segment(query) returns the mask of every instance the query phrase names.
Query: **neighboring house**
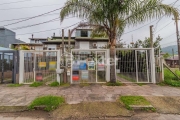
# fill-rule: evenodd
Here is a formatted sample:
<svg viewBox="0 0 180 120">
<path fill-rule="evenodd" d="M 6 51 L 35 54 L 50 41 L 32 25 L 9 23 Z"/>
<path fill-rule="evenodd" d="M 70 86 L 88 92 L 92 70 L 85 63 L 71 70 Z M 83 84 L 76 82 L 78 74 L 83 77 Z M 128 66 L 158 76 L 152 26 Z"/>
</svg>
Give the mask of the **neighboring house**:
<svg viewBox="0 0 180 120">
<path fill-rule="evenodd" d="M 16 33 L 10 30 L 3 27 L 0 27 L 0 46 L 3 47 L 9 48 L 9 45 L 15 43 L 24 43 L 24 42 L 15 38 L 16 37 Z"/>
<path fill-rule="evenodd" d="M 57 50 L 61 49 L 62 51 L 62 46 L 63 42 L 62 37 L 54 36 L 52 38 L 48 38 L 48 40 L 44 42 L 43 43 L 45 51 L 46 50 Z M 65 52 L 68 48 L 68 44 L 69 40 L 68 42 L 68 37 L 64 37 L 64 46 L 65 44 L 64 48 Z M 75 37 L 71 37 L 70 43 L 71 47 L 70 45 L 71 49 L 74 48 L 75 43 L 75 39 L 74 41 Z"/>
<path fill-rule="evenodd" d="M 43 42 L 48 40 L 46 39 L 48 38 L 34 38 L 32 34 L 32 38 L 28 38 L 30 39 L 30 43 L 15 43 L 11 44 L 11 47 L 18 50 L 33 50 L 42 51 L 43 49 Z"/>
<path fill-rule="evenodd" d="M 169 67 L 174 68 L 178 68 L 179 64 L 179 60 L 178 56 L 173 56 L 175 57 L 172 56 L 166 59 L 165 60 L 166 63 Z"/>
</svg>

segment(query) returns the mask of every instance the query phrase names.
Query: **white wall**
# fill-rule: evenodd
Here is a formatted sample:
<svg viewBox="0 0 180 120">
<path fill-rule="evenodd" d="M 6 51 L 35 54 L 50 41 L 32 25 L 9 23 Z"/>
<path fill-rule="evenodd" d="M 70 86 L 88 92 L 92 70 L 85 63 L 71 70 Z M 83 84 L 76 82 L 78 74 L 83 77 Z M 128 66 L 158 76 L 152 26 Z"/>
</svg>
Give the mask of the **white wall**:
<svg viewBox="0 0 180 120">
<path fill-rule="evenodd" d="M 54 44 L 50 45 L 47 45 L 48 50 L 50 49 L 48 48 L 55 49 L 56 51 L 57 46 Z"/>
<path fill-rule="evenodd" d="M 89 49 L 89 42 L 80 41 L 80 49 Z"/>
<path fill-rule="evenodd" d="M 98 47 L 103 47 L 108 44 L 107 43 L 107 42 L 97 42 L 97 49 L 102 49 Z"/>
</svg>

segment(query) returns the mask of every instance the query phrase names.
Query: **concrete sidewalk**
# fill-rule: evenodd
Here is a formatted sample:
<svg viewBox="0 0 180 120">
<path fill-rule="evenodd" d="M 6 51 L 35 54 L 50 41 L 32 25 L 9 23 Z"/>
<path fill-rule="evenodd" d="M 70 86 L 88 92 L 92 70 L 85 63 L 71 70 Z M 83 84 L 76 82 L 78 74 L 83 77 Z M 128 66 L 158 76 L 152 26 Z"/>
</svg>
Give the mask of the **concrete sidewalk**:
<svg viewBox="0 0 180 120">
<path fill-rule="evenodd" d="M 116 101 L 119 96 L 124 95 L 131 95 L 152 96 L 180 96 L 180 89 L 171 87 L 165 86 L 152 85 L 152 84 L 140 86 L 136 85 L 129 85 L 125 86 L 113 87 L 99 85 L 95 84 L 97 85 L 92 85 L 84 87 L 80 87 L 79 85 L 73 85 L 69 87 L 55 87 L 55 88 L 47 86 L 43 86 L 36 88 L 25 85 L 21 87 L 14 88 L 5 86 L 6 85 L 0 85 L 0 106 L 26 106 L 30 104 L 36 97 L 40 96 L 51 95 L 60 96 L 64 96 L 68 104 L 75 104 L 85 101 L 83 102 L 103 101 Z"/>
</svg>

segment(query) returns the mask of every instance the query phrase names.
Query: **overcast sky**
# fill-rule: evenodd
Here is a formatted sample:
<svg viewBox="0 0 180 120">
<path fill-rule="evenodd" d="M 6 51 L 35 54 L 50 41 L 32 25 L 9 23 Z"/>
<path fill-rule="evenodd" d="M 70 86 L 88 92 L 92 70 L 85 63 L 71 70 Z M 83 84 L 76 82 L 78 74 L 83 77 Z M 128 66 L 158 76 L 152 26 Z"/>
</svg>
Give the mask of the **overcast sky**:
<svg viewBox="0 0 180 120">
<path fill-rule="evenodd" d="M 63 6 L 66 1 L 67 0 L 14 0 L 0 0 L 0 26 L 2 26 L 19 21 L 20 20 L 12 21 L 3 21 L 5 20 L 9 20 L 23 18 L 30 17 L 45 13 L 59 8 Z M 13 30 L 17 34 L 16 38 L 26 42 L 29 42 L 29 38 L 31 37 L 31 34 L 21 35 L 18 34 L 30 33 L 42 31 L 46 31 L 47 32 L 35 33 L 34 33 L 34 37 L 39 38 L 44 38 L 51 37 L 56 32 L 56 36 L 60 36 L 61 32 L 61 29 L 64 27 L 70 26 L 77 23 L 81 21 L 80 19 L 74 18 L 70 18 L 66 19 L 63 23 L 58 22 L 60 21 L 55 21 L 40 25 L 17 30 L 13 28 L 16 28 L 36 24 L 48 21 L 59 17 L 59 14 L 60 10 L 54 12 L 49 15 L 44 16 L 33 19 L 17 24 L 6 26 L 6 28 Z M 122 37 L 123 41 L 127 44 L 129 44 L 132 40 L 132 38 L 134 42 L 139 39 L 144 39 L 145 37 L 149 37 L 149 27 L 150 25 L 154 25 L 154 38 L 158 36 L 159 35 L 163 38 L 164 38 L 161 43 L 162 47 L 163 47 L 176 44 L 176 36 L 175 32 L 176 32 L 174 21 L 173 22 L 172 17 L 166 18 L 168 17 L 163 17 L 160 21 L 158 20 L 147 21 L 146 23 L 138 25 L 139 26 L 131 26 L 127 28 L 126 29 L 124 33 L 125 33 Z M 164 0 L 164 3 L 169 4 L 174 2 L 177 0 Z M 178 1 L 175 5 L 175 6 L 179 6 L 180 5 L 180 1 Z M 67 36 L 67 34 L 68 30 L 66 28 L 65 32 Z M 57 30 L 47 31 L 45 30 L 50 30 L 52 29 L 56 29 Z M 5 3 L 12 3 L 10 4 L 3 4 Z M 14 2 L 18 2 L 19 3 L 14 3 Z M 129 31 L 133 31 L 134 32 L 129 32 Z"/>
</svg>

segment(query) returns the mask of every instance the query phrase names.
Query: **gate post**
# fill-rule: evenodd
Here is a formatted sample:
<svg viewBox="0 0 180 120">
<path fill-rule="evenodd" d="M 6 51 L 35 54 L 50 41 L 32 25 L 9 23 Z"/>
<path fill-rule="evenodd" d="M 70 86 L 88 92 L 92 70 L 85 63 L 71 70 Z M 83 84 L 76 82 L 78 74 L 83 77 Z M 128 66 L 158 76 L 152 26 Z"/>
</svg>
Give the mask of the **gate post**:
<svg viewBox="0 0 180 120">
<path fill-rule="evenodd" d="M 155 72 L 155 63 L 154 52 L 154 48 L 152 48 L 151 51 L 151 73 L 152 83 L 156 84 L 154 83 L 156 83 Z"/>
<path fill-rule="evenodd" d="M 60 50 L 58 50 L 57 53 L 57 70 L 61 69 L 60 68 Z M 57 81 L 60 85 L 60 74 L 57 74 Z"/>
<path fill-rule="evenodd" d="M 20 60 L 19 64 L 20 62 L 19 67 L 19 84 L 23 84 L 24 80 L 24 73 L 23 75 L 24 71 L 24 53 L 25 52 L 21 51 L 19 53 L 20 58 L 19 56 L 20 59 L 19 62 Z"/>
</svg>

